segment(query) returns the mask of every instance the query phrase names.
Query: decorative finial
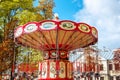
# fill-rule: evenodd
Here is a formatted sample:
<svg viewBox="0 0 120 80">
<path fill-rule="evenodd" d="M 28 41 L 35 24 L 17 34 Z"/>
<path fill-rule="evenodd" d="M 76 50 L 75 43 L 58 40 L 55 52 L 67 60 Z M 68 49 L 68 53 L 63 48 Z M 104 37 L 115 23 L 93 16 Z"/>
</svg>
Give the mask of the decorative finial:
<svg viewBox="0 0 120 80">
<path fill-rule="evenodd" d="M 54 16 L 54 20 L 56 21 L 60 20 L 59 19 L 58 15 L 59 17 L 58 13 L 55 13 Z"/>
</svg>

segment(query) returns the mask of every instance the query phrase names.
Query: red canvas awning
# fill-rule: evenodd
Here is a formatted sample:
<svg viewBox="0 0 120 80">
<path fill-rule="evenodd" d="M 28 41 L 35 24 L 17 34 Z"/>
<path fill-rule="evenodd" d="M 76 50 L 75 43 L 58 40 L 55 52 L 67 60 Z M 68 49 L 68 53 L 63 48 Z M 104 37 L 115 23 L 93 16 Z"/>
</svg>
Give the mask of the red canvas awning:
<svg viewBox="0 0 120 80">
<path fill-rule="evenodd" d="M 77 23 L 72 21 L 66 20 L 61 21 L 45 20 L 47 21 L 35 22 L 30 22 L 24 25 L 17 28 L 16 27 L 15 34 L 14 33 L 16 42 L 23 45 L 26 46 L 41 50 L 47 51 L 59 49 L 57 50 L 64 50 L 68 51 L 73 50 L 78 48 L 82 48 L 88 46 L 88 45 L 92 45 L 96 43 L 98 39 L 98 33 L 95 27 L 93 27 L 85 23 Z"/>
</svg>

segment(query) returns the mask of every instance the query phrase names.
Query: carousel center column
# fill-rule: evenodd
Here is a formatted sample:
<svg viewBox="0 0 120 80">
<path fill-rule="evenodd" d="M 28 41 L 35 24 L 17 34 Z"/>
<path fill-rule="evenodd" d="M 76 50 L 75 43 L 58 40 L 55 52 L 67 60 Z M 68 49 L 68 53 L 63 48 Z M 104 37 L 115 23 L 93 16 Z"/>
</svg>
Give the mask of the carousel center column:
<svg viewBox="0 0 120 80">
<path fill-rule="evenodd" d="M 73 67 L 71 62 L 69 61 L 68 60 L 67 54 L 68 55 L 66 51 L 59 51 L 59 55 L 58 57 L 55 51 L 46 51 L 46 53 L 44 55 L 44 60 L 43 61 L 39 63 L 39 73 L 40 71 L 39 76 L 39 80 L 73 80 L 72 71 Z"/>
</svg>

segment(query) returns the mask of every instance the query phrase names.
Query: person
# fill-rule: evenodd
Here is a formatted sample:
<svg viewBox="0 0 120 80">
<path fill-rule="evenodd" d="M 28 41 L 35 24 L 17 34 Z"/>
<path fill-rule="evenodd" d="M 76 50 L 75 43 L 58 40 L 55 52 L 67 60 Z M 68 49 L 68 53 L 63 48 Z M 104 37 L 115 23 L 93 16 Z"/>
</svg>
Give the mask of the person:
<svg viewBox="0 0 120 80">
<path fill-rule="evenodd" d="M 21 80 L 29 80 L 27 78 L 27 74 L 24 72 L 22 76 Z"/>
<path fill-rule="evenodd" d="M 16 80 L 20 80 L 18 75 L 13 79 Z"/>
</svg>

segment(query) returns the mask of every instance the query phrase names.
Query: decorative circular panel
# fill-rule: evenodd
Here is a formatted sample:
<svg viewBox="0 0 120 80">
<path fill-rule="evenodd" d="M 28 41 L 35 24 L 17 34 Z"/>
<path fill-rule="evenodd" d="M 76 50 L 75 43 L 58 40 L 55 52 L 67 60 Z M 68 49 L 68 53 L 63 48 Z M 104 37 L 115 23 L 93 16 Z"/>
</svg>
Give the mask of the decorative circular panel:
<svg viewBox="0 0 120 80">
<path fill-rule="evenodd" d="M 45 59 L 48 59 L 49 57 L 49 53 L 47 52 L 46 51 L 43 55 L 44 60 Z"/>
<path fill-rule="evenodd" d="M 58 56 L 58 54 L 56 54 L 56 51 L 51 51 L 50 53 L 50 57 L 53 58 L 57 58 Z"/>
<path fill-rule="evenodd" d="M 30 24 L 29 24 L 25 26 L 24 31 L 27 33 L 29 33 L 37 30 L 38 28 L 39 27 L 35 25 L 37 24 L 32 24 L 34 23 Z"/>
<path fill-rule="evenodd" d="M 86 24 L 79 24 L 78 28 L 83 32 L 88 32 L 86 33 L 90 32 L 90 29 L 88 25 Z"/>
<path fill-rule="evenodd" d="M 92 33 L 96 38 L 98 34 L 97 31 L 93 26 L 92 29 Z"/>
<path fill-rule="evenodd" d="M 22 33 L 23 32 L 23 28 L 21 27 L 20 27 L 16 29 L 15 34 L 15 38 L 20 36 Z"/>
<path fill-rule="evenodd" d="M 67 58 L 67 53 L 65 51 L 61 51 L 60 53 L 60 57 L 63 58 Z"/>
<path fill-rule="evenodd" d="M 60 27 L 63 29 L 68 30 L 72 30 L 76 28 L 76 26 L 71 22 L 61 22 Z"/>
<path fill-rule="evenodd" d="M 46 30 L 55 29 L 55 28 L 57 25 L 53 22 L 43 22 L 42 24 L 41 22 L 40 28 L 44 30 Z"/>
</svg>

